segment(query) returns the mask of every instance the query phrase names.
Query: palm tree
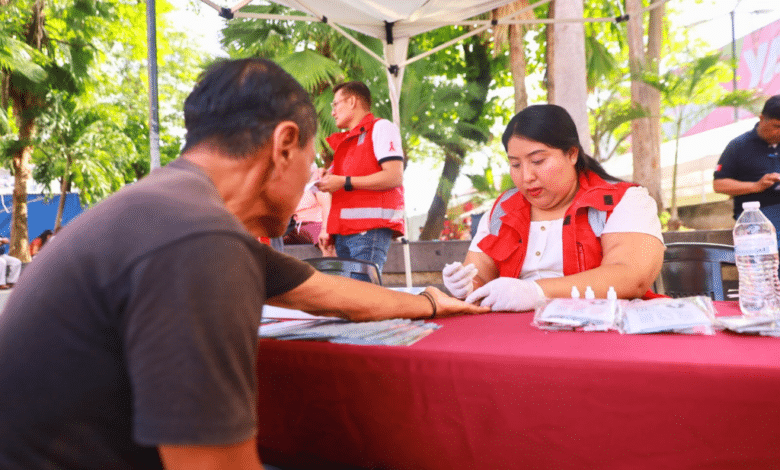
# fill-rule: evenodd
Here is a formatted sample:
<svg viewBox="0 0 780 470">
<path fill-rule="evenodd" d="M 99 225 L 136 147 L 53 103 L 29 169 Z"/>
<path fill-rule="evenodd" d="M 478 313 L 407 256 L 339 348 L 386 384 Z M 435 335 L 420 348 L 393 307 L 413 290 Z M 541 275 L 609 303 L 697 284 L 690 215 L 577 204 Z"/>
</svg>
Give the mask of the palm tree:
<svg viewBox="0 0 780 470">
<path fill-rule="evenodd" d="M 49 106 L 48 93 L 54 89 L 77 94 L 88 76 L 87 69 L 95 54 L 88 39 L 102 27 L 91 19 L 109 16 L 110 12 L 106 6 L 85 0 L 76 0 L 75 4 L 52 2 L 48 7 L 44 0 L 21 0 L 3 8 L 4 35 L 10 39 L 5 47 L 7 57 L 20 49 L 12 44 L 26 43 L 26 51 L 33 51 L 28 60 L 7 63 L 2 72 L 5 87 L 3 95 L 7 96 L 12 108 L 18 134 L 16 141 L 8 145 L 15 182 L 13 193 L 13 207 L 10 254 L 25 262 L 30 260 L 28 246 L 27 219 L 27 183 L 31 176 L 30 162 L 39 126 L 39 119 Z M 30 71 L 42 69 L 45 75 L 38 80 L 30 80 Z M 46 14 L 58 19 L 54 27 L 46 24 Z"/>
<path fill-rule="evenodd" d="M 127 182 L 122 168 L 138 157 L 133 141 L 123 132 L 124 111 L 115 106 L 99 104 L 87 107 L 78 107 L 73 96 L 55 92 L 50 98 L 49 111 L 40 118 L 40 137 L 32 157 L 35 164 L 33 178 L 47 189 L 52 181 L 58 181 L 60 189 L 60 199 L 54 226 L 55 231 L 60 227 L 66 196 L 73 185 L 78 189 L 81 203 L 89 205 L 121 188 Z"/>
<path fill-rule="evenodd" d="M 679 143 L 684 125 L 716 108 L 721 106 L 749 108 L 754 107 L 760 98 L 754 90 L 740 90 L 725 92 L 719 85 L 729 73 L 728 67 L 721 61 L 720 52 L 696 59 L 687 68 L 670 71 L 660 77 L 649 74 L 644 75 L 644 82 L 660 92 L 661 97 L 673 114 L 675 149 L 673 169 L 669 229 L 676 230 L 680 225 L 677 204 L 677 176 Z"/>
</svg>

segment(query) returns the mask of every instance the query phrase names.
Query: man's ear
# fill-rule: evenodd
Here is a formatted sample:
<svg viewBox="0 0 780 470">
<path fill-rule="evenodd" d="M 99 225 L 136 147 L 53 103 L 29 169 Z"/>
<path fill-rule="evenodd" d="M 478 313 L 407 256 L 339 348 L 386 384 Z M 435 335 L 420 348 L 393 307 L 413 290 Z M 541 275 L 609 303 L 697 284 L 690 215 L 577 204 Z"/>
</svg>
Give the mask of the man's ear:
<svg viewBox="0 0 780 470">
<path fill-rule="evenodd" d="M 350 109 L 356 109 L 358 106 L 358 97 L 355 95 L 349 95 L 346 99 L 349 105 Z"/>
<path fill-rule="evenodd" d="M 277 125 L 274 130 L 272 138 L 273 146 L 273 153 L 272 158 L 276 164 L 282 163 L 282 160 L 286 160 L 291 156 L 291 151 L 299 146 L 299 128 L 297 124 L 291 121 L 283 121 Z"/>
</svg>

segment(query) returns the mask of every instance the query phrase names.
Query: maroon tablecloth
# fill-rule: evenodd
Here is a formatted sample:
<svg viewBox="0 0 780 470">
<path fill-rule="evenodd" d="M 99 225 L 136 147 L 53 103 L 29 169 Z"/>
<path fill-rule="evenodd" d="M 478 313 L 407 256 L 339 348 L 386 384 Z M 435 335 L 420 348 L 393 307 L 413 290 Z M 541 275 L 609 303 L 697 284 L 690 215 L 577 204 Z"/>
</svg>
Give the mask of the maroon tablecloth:
<svg viewBox="0 0 780 470">
<path fill-rule="evenodd" d="M 261 340 L 259 360 L 259 449 L 264 462 L 301 469 L 351 468 L 406 469 L 553 469 L 780 468 L 780 338 L 742 336 L 721 332 L 714 336 L 691 336 L 666 334 L 629 336 L 616 333 L 546 332 L 531 326 L 531 313 L 472 316 L 437 320 L 443 327 L 411 347 L 358 346 L 311 342 Z M 735 302 L 715 302 L 720 314 L 739 314 Z"/>
</svg>

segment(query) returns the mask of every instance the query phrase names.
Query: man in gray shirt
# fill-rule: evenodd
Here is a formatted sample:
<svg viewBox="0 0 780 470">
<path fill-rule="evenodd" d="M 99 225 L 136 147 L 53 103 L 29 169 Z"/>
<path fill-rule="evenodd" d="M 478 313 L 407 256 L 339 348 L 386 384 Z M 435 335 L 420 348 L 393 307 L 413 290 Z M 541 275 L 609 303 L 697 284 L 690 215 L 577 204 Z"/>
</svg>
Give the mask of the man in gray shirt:
<svg viewBox="0 0 780 470">
<path fill-rule="evenodd" d="M 0 317 L 0 469 L 143 469 L 261 468 L 255 438 L 257 331 L 264 303 L 364 320 L 397 317 L 420 318 L 486 311 L 429 288 L 427 296 L 414 296 L 349 279 L 325 275 L 258 242 L 256 238 L 281 236 L 302 194 L 315 153 L 316 113 L 306 92 L 276 64 L 259 58 L 218 62 L 207 71 L 185 102 L 186 144 L 179 159 L 113 195 L 69 224 L 25 271 Z"/>
</svg>

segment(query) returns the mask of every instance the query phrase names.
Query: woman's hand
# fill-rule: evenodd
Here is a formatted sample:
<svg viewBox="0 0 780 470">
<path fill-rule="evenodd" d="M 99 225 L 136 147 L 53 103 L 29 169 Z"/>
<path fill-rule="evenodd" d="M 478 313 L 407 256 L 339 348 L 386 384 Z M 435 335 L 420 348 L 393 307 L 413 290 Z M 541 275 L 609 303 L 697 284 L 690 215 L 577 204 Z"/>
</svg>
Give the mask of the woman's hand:
<svg viewBox="0 0 780 470">
<path fill-rule="evenodd" d="M 532 310 L 545 299 L 544 292 L 536 282 L 528 280 L 523 280 L 507 277 L 500 277 L 489 282 L 473 292 L 464 300 L 468 303 L 474 303 L 482 299 L 480 305 L 484 307 L 490 307 L 492 311 L 525 311 Z"/>
<path fill-rule="evenodd" d="M 446 264 L 442 271 L 442 277 L 445 286 L 453 296 L 459 299 L 465 299 L 473 290 L 473 286 L 472 279 L 477 275 L 478 271 L 474 264 L 463 265 L 459 262 L 455 262 L 450 264 Z"/>
</svg>

